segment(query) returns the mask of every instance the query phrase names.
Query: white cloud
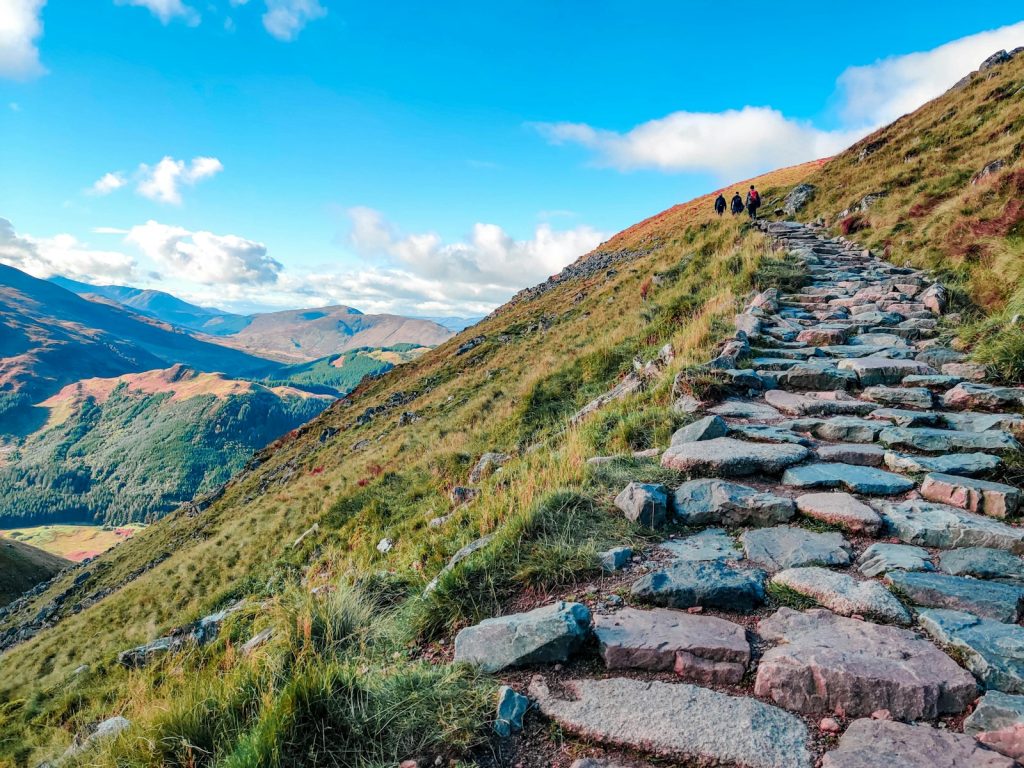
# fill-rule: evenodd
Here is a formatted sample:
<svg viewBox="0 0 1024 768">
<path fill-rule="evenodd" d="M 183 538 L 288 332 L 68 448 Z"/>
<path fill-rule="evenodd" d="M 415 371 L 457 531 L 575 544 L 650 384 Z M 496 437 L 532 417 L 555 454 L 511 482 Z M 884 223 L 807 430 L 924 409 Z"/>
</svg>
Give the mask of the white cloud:
<svg viewBox="0 0 1024 768">
<path fill-rule="evenodd" d="M 545 123 L 534 125 L 553 145 L 576 144 L 593 152 L 596 163 L 623 171 L 650 169 L 666 172 L 709 172 L 727 178 L 832 155 L 881 126 L 938 96 L 996 51 L 1024 45 L 1024 21 L 1010 26 L 962 38 L 926 52 L 891 57 L 870 65 L 847 68 L 837 80 L 836 93 L 840 126 L 833 130 L 823 130 L 810 122 L 793 119 L 770 107 L 751 106 L 715 113 L 680 111 L 640 124 L 625 132 L 603 130 L 584 123 Z"/>
<path fill-rule="evenodd" d="M 134 259 L 120 252 L 93 249 L 69 234 L 61 234 L 48 238 L 39 238 L 17 233 L 9 220 L 0 217 L 0 262 L 42 278 L 57 274 L 78 279 L 91 279 L 99 281 L 134 279 L 136 263 Z"/>
<path fill-rule="evenodd" d="M 223 170 L 223 164 L 215 157 L 196 157 L 189 164 L 166 155 L 153 167 L 143 164 L 139 166 L 138 174 L 139 180 L 137 191 L 145 197 L 161 202 L 181 204 L 181 185 L 194 185 L 200 180 L 211 177 Z"/>
<path fill-rule="evenodd" d="M 219 235 L 206 231 L 192 231 L 150 220 L 144 224 L 131 227 L 124 240 L 135 245 L 148 257 L 162 266 L 175 276 L 185 280 L 206 285 L 233 286 L 271 284 L 276 282 L 282 265 L 269 256 L 265 245 L 236 235 Z"/>
<path fill-rule="evenodd" d="M 266 0 L 266 11 L 262 18 L 264 27 L 270 35 L 282 41 L 290 41 L 294 40 L 307 23 L 327 15 L 327 10 L 320 4 L 319 0 Z"/>
<path fill-rule="evenodd" d="M 849 67 L 838 79 L 842 118 L 849 124 L 882 125 L 912 111 L 943 93 L 955 83 L 978 66 L 988 56 L 1001 49 L 1011 50 L 1024 44 L 1024 21 L 1009 26 L 961 38 L 928 51 L 887 58 L 866 66 Z"/>
<path fill-rule="evenodd" d="M 99 179 L 95 181 L 90 189 L 91 193 L 98 195 L 106 195 L 126 185 L 127 181 L 121 172 L 108 172 Z"/>
<path fill-rule="evenodd" d="M 16 79 L 25 79 L 42 74 L 46 71 L 39 61 L 39 53 L 35 42 L 42 34 L 41 12 L 47 0 L 3 0 L 0 4 L 0 77 Z"/>
<path fill-rule="evenodd" d="M 193 8 L 186 5 L 180 0 L 114 0 L 119 5 L 125 5 L 146 8 L 165 25 L 175 18 L 180 16 L 189 26 L 194 26 L 200 23 L 200 14 Z"/>
</svg>

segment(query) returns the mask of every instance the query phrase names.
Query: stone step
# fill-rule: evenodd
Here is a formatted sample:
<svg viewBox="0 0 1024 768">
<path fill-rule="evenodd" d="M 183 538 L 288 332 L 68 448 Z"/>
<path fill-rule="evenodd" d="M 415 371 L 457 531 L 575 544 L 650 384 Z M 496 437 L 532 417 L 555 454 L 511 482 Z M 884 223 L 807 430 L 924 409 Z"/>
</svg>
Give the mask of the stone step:
<svg viewBox="0 0 1024 768">
<path fill-rule="evenodd" d="M 769 574 L 785 569 L 813 565 L 846 566 L 852 562 L 852 548 L 839 532 L 819 533 L 796 527 L 779 526 L 770 528 L 759 528 L 745 532 L 741 537 L 744 553 L 747 559 L 765 568 Z"/>
<path fill-rule="evenodd" d="M 1019 620 L 1024 603 L 1024 587 L 934 572 L 911 572 L 895 571 L 886 575 L 886 582 L 895 588 L 915 605 L 964 611 L 981 617 L 1012 623 Z"/>
<path fill-rule="evenodd" d="M 784 472 L 781 481 L 783 485 L 802 489 L 825 488 L 843 488 L 847 491 L 869 495 L 894 495 L 911 490 L 915 484 L 912 480 L 899 475 L 872 467 L 861 466 L 839 463 L 823 462 L 792 467 Z"/>
<path fill-rule="evenodd" d="M 1006 550 L 1019 555 L 1024 553 L 1024 529 L 1011 526 L 991 518 L 969 512 L 947 505 L 920 500 L 910 500 L 899 503 L 881 502 L 876 507 L 882 516 L 886 533 L 897 537 L 904 542 L 921 546 L 948 549 L 967 547 L 987 547 Z"/>
<path fill-rule="evenodd" d="M 868 547 L 857 559 L 858 569 L 862 575 L 869 577 L 881 576 L 893 570 L 916 571 L 927 571 L 934 570 L 928 551 L 920 547 L 910 545 L 879 542 Z"/>
<path fill-rule="evenodd" d="M 941 456 L 921 456 L 905 454 L 894 451 L 884 451 L 883 462 L 890 470 L 915 474 L 934 472 L 970 477 L 994 471 L 1003 463 L 998 457 L 983 453 L 964 453 Z"/>
<path fill-rule="evenodd" d="M 878 407 L 874 404 L 862 401 L 851 396 L 844 392 L 814 392 L 794 393 L 781 390 L 770 390 L 764 393 L 765 402 L 784 414 L 801 417 L 806 416 L 861 415 L 869 413 Z"/>
<path fill-rule="evenodd" d="M 936 453 L 986 451 L 997 453 L 1007 453 L 1021 450 L 1021 444 L 1009 433 L 998 430 L 979 432 L 926 428 L 887 427 L 879 435 L 878 440 L 888 448 L 910 449 Z"/>
<path fill-rule="evenodd" d="M 765 602 L 764 584 L 767 574 L 760 569 L 742 568 L 724 561 L 676 561 L 665 567 L 640 578 L 631 587 L 632 596 L 643 603 L 672 608 L 704 607 L 740 613 L 749 613 Z"/>
<path fill-rule="evenodd" d="M 685 683 L 654 682 L 622 678 L 568 680 L 561 685 L 566 693 L 559 695 L 542 676 L 535 676 L 528 690 L 541 712 L 566 730 L 588 740 L 709 765 L 741 765 L 747 768 L 811 768 L 812 756 L 807 747 L 808 731 L 802 720 L 778 708 L 749 697 L 732 696 Z"/>
<path fill-rule="evenodd" d="M 966 612 L 943 609 L 926 609 L 919 612 L 918 621 L 923 630 L 938 643 L 956 649 L 962 656 L 967 667 L 986 688 L 1014 694 L 1024 694 L 1024 630 L 1021 626 L 978 617 Z"/>
<path fill-rule="evenodd" d="M 739 484 L 716 479 L 699 479 L 685 482 L 677 488 L 672 497 L 674 514 L 679 522 L 689 526 L 704 525 L 747 526 L 768 526 L 788 521 L 796 514 L 793 500 Z"/>
<path fill-rule="evenodd" d="M 823 756 L 820 768 L 873 768 L 885 766 L 893 768 L 1013 768 L 1015 761 L 987 749 L 970 736 L 938 729 L 928 725 L 913 725 L 897 722 L 864 718 L 854 721 L 842 736 L 837 747 Z"/>
<path fill-rule="evenodd" d="M 922 496 L 928 500 L 947 504 L 978 513 L 998 518 L 1005 518 L 1016 513 L 1020 502 L 1020 490 L 1010 485 L 940 473 L 931 473 L 925 476 L 920 489 Z"/>
<path fill-rule="evenodd" d="M 850 532 L 872 536 L 876 535 L 881 527 L 882 521 L 876 511 L 850 494 L 842 492 L 827 492 L 800 495 L 795 501 L 796 507 L 803 515 L 844 529 Z"/>
<path fill-rule="evenodd" d="M 814 600 L 823 607 L 843 616 L 858 615 L 876 620 L 908 625 L 911 621 L 910 614 L 897 598 L 878 582 L 870 580 L 859 581 L 850 575 L 818 567 L 802 567 L 783 570 L 771 578 L 771 585 L 791 590 Z"/>
<path fill-rule="evenodd" d="M 712 476 L 737 477 L 756 474 L 777 475 L 790 466 L 804 460 L 809 454 L 809 450 L 801 445 L 753 443 L 726 437 L 693 443 L 686 443 L 670 447 L 662 456 L 661 463 L 663 467 L 693 474 Z"/>
</svg>

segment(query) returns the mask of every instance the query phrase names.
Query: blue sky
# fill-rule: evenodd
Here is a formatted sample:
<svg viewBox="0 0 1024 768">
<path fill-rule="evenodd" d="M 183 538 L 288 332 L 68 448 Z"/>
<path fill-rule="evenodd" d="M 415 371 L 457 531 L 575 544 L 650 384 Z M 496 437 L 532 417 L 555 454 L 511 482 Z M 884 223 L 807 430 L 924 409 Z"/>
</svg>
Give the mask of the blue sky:
<svg viewBox="0 0 1024 768">
<path fill-rule="evenodd" d="M 822 2 L 726 8 L 724 2 L 662 2 L 366 3 L 311 0 L 0 0 L 0 260 L 33 272 L 162 288 L 200 302 L 241 309 L 348 303 L 364 310 L 419 314 L 483 313 L 525 285 L 540 281 L 617 230 L 732 179 L 833 152 L 941 92 L 996 49 L 1024 44 L 1024 22 L 1009 4 L 917 3 L 861 3 L 853 10 Z"/>
</svg>

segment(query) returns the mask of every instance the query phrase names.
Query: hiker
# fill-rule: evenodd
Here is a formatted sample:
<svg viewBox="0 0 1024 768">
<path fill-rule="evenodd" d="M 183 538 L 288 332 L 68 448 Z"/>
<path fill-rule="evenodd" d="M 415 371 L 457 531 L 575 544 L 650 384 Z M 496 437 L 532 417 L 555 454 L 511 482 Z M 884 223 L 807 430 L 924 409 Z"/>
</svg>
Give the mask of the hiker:
<svg viewBox="0 0 1024 768">
<path fill-rule="evenodd" d="M 737 215 L 743 212 L 744 208 L 743 200 L 738 192 L 735 192 L 731 202 L 731 212 L 733 215 Z"/>
<path fill-rule="evenodd" d="M 752 184 L 747 195 L 746 204 L 747 210 L 751 219 L 755 219 L 761 202 L 759 193 Z"/>
<path fill-rule="evenodd" d="M 727 204 L 724 195 L 720 192 L 714 202 L 714 208 L 718 216 L 722 216 L 726 208 Z"/>
</svg>

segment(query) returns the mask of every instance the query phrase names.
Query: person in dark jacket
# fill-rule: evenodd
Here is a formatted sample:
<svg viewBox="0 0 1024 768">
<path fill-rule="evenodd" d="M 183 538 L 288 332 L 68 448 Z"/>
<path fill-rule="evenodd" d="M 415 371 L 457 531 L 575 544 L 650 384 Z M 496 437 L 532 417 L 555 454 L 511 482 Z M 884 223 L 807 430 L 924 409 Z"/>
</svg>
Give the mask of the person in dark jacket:
<svg viewBox="0 0 1024 768">
<path fill-rule="evenodd" d="M 718 216 L 722 216 L 726 208 L 727 204 L 724 195 L 720 192 L 714 202 L 714 208 Z"/>
<path fill-rule="evenodd" d="M 743 200 L 738 192 L 736 192 L 731 201 L 731 212 L 733 215 L 737 215 L 743 212 L 744 208 Z"/>
<path fill-rule="evenodd" d="M 746 198 L 746 205 L 748 213 L 751 219 L 755 219 L 757 215 L 757 211 L 761 202 L 759 192 L 755 189 L 754 185 L 751 185 Z"/>
</svg>

